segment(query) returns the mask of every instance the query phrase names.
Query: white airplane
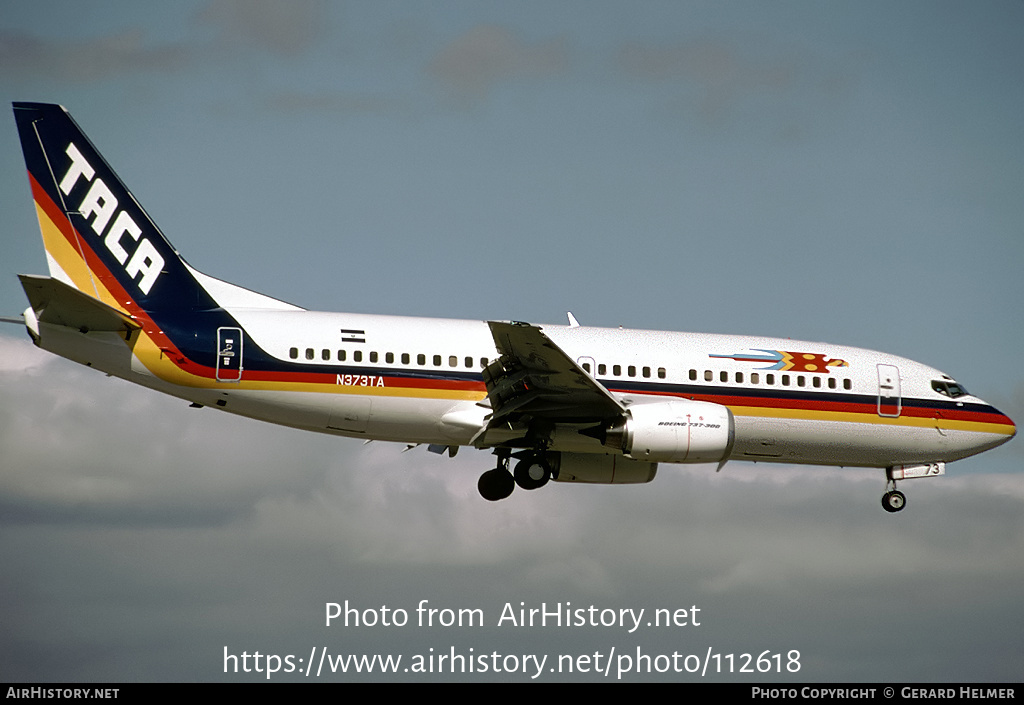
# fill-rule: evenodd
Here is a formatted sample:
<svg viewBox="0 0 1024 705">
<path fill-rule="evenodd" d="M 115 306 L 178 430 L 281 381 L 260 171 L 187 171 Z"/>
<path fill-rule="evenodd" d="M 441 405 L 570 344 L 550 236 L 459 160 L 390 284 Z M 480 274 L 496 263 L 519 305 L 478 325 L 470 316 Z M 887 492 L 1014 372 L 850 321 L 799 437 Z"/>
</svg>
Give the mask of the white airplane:
<svg viewBox="0 0 1024 705">
<path fill-rule="evenodd" d="M 911 360 L 864 349 L 785 339 L 584 327 L 569 313 L 569 326 L 313 312 L 202 274 L 183 260 L 66 111 L 59 105 L 15 102 L 14 109 L 51 276 L 19 276 L 30 302 L 22 319 L 37 347 L 169 395 L 248 417 L 322 433 L 418 445 L 454 456 L 461 446 L 493 450 L 498 464 L 479 478 L 478 490 L 488 501 L 506 498 L 516 486 L 535 490 L 548 482 L 635 483 L 652 481 L 659 463 L 717 463 L 719 469 L 729 460 L 885 468 L 884 509 L 896 513 L 906 504 L 896 481 L 945 474 L 945 464 L 1003 444 L 1016 434 L 1013 421 L 942 372 Z"/>
</svg>

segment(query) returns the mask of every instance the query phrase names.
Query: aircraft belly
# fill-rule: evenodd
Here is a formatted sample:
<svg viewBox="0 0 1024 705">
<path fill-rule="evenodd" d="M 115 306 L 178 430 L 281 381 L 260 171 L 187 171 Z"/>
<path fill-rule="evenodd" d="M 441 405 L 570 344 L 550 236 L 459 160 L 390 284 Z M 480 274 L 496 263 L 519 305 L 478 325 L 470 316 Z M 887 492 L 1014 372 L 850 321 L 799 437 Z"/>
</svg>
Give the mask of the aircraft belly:
<svg viewBox="0 0 1024 705">
<path fill-rule="evenodd" d="M 328 430 L 348 431 L 358 433 L 366 433 L 370 420 L 373 402 L 373 397 L 355 394 L 332 394 L 329 407 L 329 414 L 326 426 Z"/>
<path fill-rule="evenodd" d="M 225 384 L 219 391 L 219 397 L 214 408 L 273 423 L 309 430 L 326 432 L 331 415 L 331 396 L 312 392 L 304 392 L 265 390 L 250 390 L 233 388 Z"/>
<path fill-rule="evenodd" d="M 946 429 L 940 430 L 936 427 L 934 431 L 939 437 L 941 442 L 945 449 L 942 460 L 951 461 L 968 457 L 998 446 L 1009 440 L 1010 436 L 1004 434 L 954 429 Z"/>
<path fill-rule="evenodd" d="M 444 445 L 465 445 L 472 434 L 453 434 L 448 430 L 444 429 L 439 421 L 453 406 L 453 400 L 444 398 L 402 397 L 379 396 L 374 398 L 372 418 L 368 428 L 368 435 L 375 439 L 411 443 L 432 443 Z"/>
</svg>

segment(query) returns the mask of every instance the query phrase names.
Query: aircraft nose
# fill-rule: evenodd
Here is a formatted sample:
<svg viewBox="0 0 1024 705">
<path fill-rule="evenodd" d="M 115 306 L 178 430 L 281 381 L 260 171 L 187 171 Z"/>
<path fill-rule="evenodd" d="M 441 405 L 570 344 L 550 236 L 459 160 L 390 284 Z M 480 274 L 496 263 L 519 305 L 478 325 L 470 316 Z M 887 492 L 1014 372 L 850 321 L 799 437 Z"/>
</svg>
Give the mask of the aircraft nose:
<svg viewBox="0 0 1024 705">
<path fill-rule="evenodd" d="M 968 457 L 1001 446 L 1013 438 L 1017 431 L 1015 423 L 1005 414 L 993 406 L 982 401 L 981 413 L 974 416 L 977 423 L 971 425 L 971 429 L 960 437 L 962 445 L 961 449 L 966 452 L 960 457 Z"/>
<path fill-rule="evenodd" d="M 1000 433 L 1004 436 L 994 445 L 1000 445 L 1010 440 L 1016 435 L 1017 429 L 1015 423 L 1007 415 L 993 407 L 997 419 L 996 423 L 1001 426 Z"/>
</svg>

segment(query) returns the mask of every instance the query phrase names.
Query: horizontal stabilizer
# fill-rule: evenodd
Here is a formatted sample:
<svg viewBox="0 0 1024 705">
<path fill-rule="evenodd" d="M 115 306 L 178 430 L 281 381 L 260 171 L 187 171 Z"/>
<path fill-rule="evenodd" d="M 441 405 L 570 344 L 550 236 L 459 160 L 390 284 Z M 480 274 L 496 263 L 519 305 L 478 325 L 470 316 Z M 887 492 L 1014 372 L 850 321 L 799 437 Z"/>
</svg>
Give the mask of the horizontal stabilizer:
<svg viewBox="0 0 1024 705">
<path fill-rule="evenodd" d="M 114 331 L 128 334 L 142 327 L 129 316 L 58 280 L 47 277 L 32 275 L 18 275 L 23 287 L 39 322 L 75 328 L 84 332 L 95 331 Z"/>
</svg>

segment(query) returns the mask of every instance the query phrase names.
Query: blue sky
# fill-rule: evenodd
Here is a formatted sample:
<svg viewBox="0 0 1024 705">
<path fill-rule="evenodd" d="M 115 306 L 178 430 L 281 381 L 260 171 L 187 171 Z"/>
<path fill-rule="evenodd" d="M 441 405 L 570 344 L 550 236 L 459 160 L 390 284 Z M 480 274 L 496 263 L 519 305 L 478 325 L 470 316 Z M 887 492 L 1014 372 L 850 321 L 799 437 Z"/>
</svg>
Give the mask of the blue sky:
<svg viewBox="0 0 1024 705">
<path fill-rule="evenodd" d="M 208 273 L 313 309 L 562 323 L 569 309 L 585 324 L 786 336 L 886 350 L 938 367 L 1016 419 L 1024 418 L 1024 384 L 1019 369 L 1024 161 L 1024 8 L 1020 3 L 616 2 L 212 2 L 7 4 L 0 12 L 0 92 L 5 100 L 56 101 L 66 106 L 190 263 Z M 950 466 L 948 478 L 910 486 L 908 511 L 892 517 L 881 512 L 882 473 L 743 465 L 666 470 L 647 488 L 559 488 L 485 508 L 475 498 L 475 480 L 490 457 L 466 452 L 452 461 L 388 446 L 312 436 L 194 410 L 34 351 L 16 326 L 0 329 L 0 500 L 5 508 L 0 554 L 15 570 L 4 581 L 3 679 L 221 679 L 217 655 L 226 643 L 286 652 L 329 637 L 344 646 L 400 649 L 429 639 L 422 633 L 323 634 L 317 618 L 323 600 L 388 598 L 405 607 L 423 597 L 491 606 L 522 599 L 655 607 L 703 601 L 709 628 L 684 635 L 693 648 L 801 649 L 810 656 L 798 680 L 1018 680 L 1022 638 L 999 627 L 1022 618 L 1013 587 L 1024 577 L 1019 442 Z M 10 316 L 26 306 L 15 275 L 46 270 L 12 119 L 0 134 L 0 193 L 6 216 L 0 310 Z M 486 633 L 480 648 L 520 648 L 538 635 Z M 609 635 L 564 636 L 568 650 L 611 646 Z M 932 596 L 898 600 L 891 631 L 877 625 L 894 593 Z M 664 647 L 670 640 L 645 634 L 643 644 Z"/>
</svg>

